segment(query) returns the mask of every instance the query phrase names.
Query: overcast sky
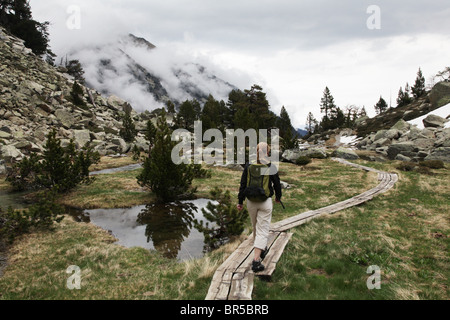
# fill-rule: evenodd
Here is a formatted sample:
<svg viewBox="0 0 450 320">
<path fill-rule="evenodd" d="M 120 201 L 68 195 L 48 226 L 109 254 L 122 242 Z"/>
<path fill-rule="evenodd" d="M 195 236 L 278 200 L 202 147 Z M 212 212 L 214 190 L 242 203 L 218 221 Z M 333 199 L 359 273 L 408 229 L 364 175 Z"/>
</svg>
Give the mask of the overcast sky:
<svg viewBox="0 0 450 320">
<path fill-rule="evenodd" d="M 224 1 L 202 0 L 30 0 L 35 20 L 51 22 L 50 35 L 52 48 L 58 55 L 65 54 L 74 45 L 79 46 L 105 41 L 123 33 L 131 33 L 145 38 L 157 46 L 173 48 L 202 59 L 208 59 L 226 69 L 242 71 L 250 76 L 250 83 L 237 83 L 249 87 L 254 83 L 260 84 L 268 94 L 273 111 L 278 113 L 283 105 L 287 108 L 294 125 L 298 127 L 305 125 L 307 113 L 312 111 L 316 118 L 321 118 L 319 105 L 325 86 L 329 87 L 338 105 L 343 108 L 349 105 L 365 106 L 370 115 L 374 115 L 373 107 L 381 95 L 394 105 L 399 88 L 407 82 L 413 84 L 420 66 L 427 80 L 450 64 L 450 2 L 446 0 L 419 1 L 393 0 L 297 0 L 232 0 Z M 72 6 L 80 10 L 79 28 L 71 29 L 77 22 Z"/>
</svg>

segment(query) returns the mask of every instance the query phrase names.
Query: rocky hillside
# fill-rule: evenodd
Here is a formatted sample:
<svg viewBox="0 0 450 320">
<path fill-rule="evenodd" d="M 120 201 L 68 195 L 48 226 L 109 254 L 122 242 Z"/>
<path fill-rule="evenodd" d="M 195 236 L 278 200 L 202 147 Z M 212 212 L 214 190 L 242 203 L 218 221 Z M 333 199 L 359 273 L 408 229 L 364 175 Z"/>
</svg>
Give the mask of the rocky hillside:
<svg viewBox="0 0 450 320">
<path fill-rule="evenodd" d="M 372 118 L 368 118 L 366 117 L 358 120 L 357 127 L 357 132 L 360 137 L 364 137 L 371 133 L 385 129 L 389 129 L 401 120 L 408 121 L 412 120 L 427 114 L 445 105 L 450 103 L 450 82 L 440 82 L 434 86 L 432 90 L 425 96 L 414 101 L 410 104 L 397 108 L 389 109 L 385 112 Z"/>
<path fill-rule="evenodd" d="M 285 161 L 294 162 L 301 156 L 317 158 L 324 158 L 329 154 L 348 159 L 358 159 L 357 150 L 369 151 L 367 158 L 376 161 L 393 160 L 406 161 L 441 160 L 445 162 L 450 162 L 450 82 L 442 82 L 435 85 L 427 95 L 403 107 L 391 109 L 373 118 L 364 117 L 357 120 L 357 126 L 355 130 L 347 129 L 338 129 L 309 137 L 307 141 L 303 141 L 299 150 L 288 150 L 282 155 Z M 415 124 L 419 118 L 421 123 L 420 128 Z M 440 116 L 435 114 L 439 112 Z"/>
<path fill-rule="evenodd" d="M 72 103 L 71 94 L 73 81 L 69 75 L 62 73 L 56 68 L 49 65 L 24 46 L 23 41 L 6 33 L 4 29 L 0 29 L 0 173 L 5 170 L 5 165 L 9 162 L 19 160 L 26 154 L 42 151 L 47 135 L 51 129 L 56 128 L 64 144 L 68 143 L 73 138 L 78 147 L 82 147 L 90 142 L 100 154 L 107 155 L 127 152 L 132 147 L 118 135 L 122 125 L 121 116 L 125 107 L 131 107 L 128 103 L 114 96 L 104 97 L 98 92 L 83 86 L 85 106 L 77 106 Z M 149 112 L 139 114 L 132 110 L 132 115 L 140 132 L 136 143 L 142 148 L 147 148 L 142 132 L 145 128 L 146 122 L 152 117 Z"/>
</svg>

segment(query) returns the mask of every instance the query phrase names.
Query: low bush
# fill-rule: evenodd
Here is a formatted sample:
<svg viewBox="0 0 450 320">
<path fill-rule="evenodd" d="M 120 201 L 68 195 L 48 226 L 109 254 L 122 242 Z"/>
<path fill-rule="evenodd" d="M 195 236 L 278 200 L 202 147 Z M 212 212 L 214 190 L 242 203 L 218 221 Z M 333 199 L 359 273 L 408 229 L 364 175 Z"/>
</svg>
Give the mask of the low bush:
<svg viewBox="0 0 450 320">
<path fill-rule="evenodd" d="M 11 206 L 5 211 L 0 207 L 0 241 L 5 241 L 12 243 L 16 237 L 30 232 L 34 230 L 53 230 L 53 226 L 54 222 L 60 223 L 63 220 L 64 208 L 56 203 L 56 190 L 52 190 L 39 193 L 37 203 L 24 210 L 14 210 Z"/>
<path fill-rule="evenodd" d="M 443 161 L 439 160 L 427 160 L 419 163 L 420 166 L 422 167 L 426 167 L 432 169 L 440 169 L 445 168 L 445 165 Z"/>
<path fill-rule="evenodd" d="M 56 137 L 56 130 L 49 132 L 42 156 L 34 153 L 15 164 L 8 170 L 6 179 L 12 186 L 15 191 L 34 190 L 44 188 L 56 190 L 60 193 L 66 192 L 74 188 L 79 184 L 92 182 L 92 178 L 89 174 L 89 167 L 99 162 L 100 158 L 99 154 L 88 147 L 78 151 L 72 140 L 66 148 L 61 146 L 61 140 Z"/>
<path fill-rule="evenodd" d="M 300 157 L 296 160 L 296 164 L 300 166 L 305 166 L 311 163 L 312 162 L 311 158 L 303 156 L 301 157 Z"/>
</svg>

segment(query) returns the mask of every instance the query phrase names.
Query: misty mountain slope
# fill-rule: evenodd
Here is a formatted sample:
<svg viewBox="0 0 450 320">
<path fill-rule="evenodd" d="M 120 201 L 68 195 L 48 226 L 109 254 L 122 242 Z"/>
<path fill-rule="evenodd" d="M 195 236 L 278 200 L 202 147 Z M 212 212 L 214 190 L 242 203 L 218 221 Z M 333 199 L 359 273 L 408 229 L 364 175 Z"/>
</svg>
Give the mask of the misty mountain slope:
<svg viewBox="0 0 450 320">
<path fill-rule="evenodd" d="M 71 52 L 70 59 L 79 59 L 85 71 L 85 76 L 87 85 L 107 96 L 114 95 L 130 102 L 134 109 L 138 111 L 152 110 L 163 106 L 170 99 L 177 105 L 188 99 L 196 99 L 201 102 L 205 102 L 210 93 L 218 99 L 225 99 L 231 90 L 236 89 L 234 85 L 218 76 L 217 72 L 224 74 L 218 67 L 212 65 L 207 67 L 197 62 L 193 58 L 165 49 L 158 48 L 143 38 L 139 38 L 131 34 L 107 44 L 76 49 Z"/>
</svg>

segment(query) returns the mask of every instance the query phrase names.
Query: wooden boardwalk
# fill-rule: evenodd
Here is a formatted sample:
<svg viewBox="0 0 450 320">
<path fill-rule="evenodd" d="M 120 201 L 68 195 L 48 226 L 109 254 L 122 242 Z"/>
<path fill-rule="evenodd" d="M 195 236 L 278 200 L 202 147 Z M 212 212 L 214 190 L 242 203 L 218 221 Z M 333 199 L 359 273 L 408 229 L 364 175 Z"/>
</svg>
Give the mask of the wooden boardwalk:
<svg viewBox="0 0 450 320">
<path fill-rule="evenodd" d="M 319 209 L 306 212 L 272 224 L 268 242 L 269 252 L 264 261 L 266 268 L 263 272 L 258 273 L 257 276 L 270 278 L 275 270 L 276 265 L 292 235 L 289 230 L 306 223 L 312 220 L 327 214 L 331 214 L 369 201 L 374 197 L 391 189 L 398 180 L 398 176 L 395 174 L 384 172 L 368 167 L 355 164 L 342 159 L 332 159 L 346 165 L 352 166 L 367 171 L 378 173 L 379 185 L 372 189 L 354 197 L 338 203 Z M 215 272 L 214 276 L 207 295 L 206 300 L 251 300 L 253 288 L 253 281 L 255 275 L 251 269 L 251 265 L 253 257 L 253 240 L 251 235 L 241 244 Z"/>
</svg>

